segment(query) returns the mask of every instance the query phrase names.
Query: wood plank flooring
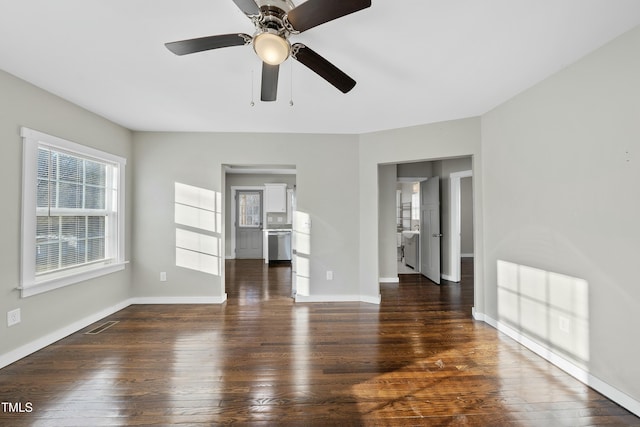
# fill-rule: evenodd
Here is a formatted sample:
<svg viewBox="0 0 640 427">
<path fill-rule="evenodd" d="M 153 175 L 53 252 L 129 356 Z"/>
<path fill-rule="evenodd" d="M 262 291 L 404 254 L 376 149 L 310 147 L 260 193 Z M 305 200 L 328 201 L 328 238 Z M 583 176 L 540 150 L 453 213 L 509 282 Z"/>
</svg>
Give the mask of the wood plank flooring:
<svg viewBox="0 0 640 427">
<path fill-rule="evenodd" d="M 205 425 L 310 426 L 441 426 L 567 426 L 640 425 L 640 419 L 481 322 L 474 322 L 470 315 L 473 298 L 471 263 L 463 264 L 463 282 L 436 285 L 418 275 L 401 276 L 401 284 L 383 284 L 381 306 L 362 303 L 294 303 L 290 297 L 290 266 L 268 267 L 258 260 L 226 261 L 228 302 L 221 305 L 133 305 L 28 357 L 0 370 L 0 400 L 31 405 L 31 412 L 0 411 L 0 426 Z M 119 321 L 97 335 L 84 334 L 107 321 Z"/>
</svg>

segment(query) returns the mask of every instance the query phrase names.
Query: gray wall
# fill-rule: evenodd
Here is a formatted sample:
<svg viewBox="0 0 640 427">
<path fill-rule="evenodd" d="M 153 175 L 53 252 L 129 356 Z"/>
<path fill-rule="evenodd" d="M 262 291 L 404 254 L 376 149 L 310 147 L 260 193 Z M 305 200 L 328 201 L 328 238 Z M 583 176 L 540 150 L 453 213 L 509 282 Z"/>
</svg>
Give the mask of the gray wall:
<svg viewBox="0 0 640 427">
<path fill-rule="evenodd" d="M 397 176 L 400 178 L 426 178 L 432 176 L 432 162 L 428 161 L 423 162 L 415 162 L 399 164 L 397 166 Z"/>
<path fill-rule="evenodd" d="M 460 251 L 462 255 L 473 255 L 474 250 L 473 235 L 473 198 L 472 177 L 465 177 L 460 180 Z"/>
<path fill-rule="evenodd" d="M 20 298 L 20 293 L 16 288 L 19 284 L 20 250 L 22 159 L 22 140 L 20 136 L 20 127 L 25 126 L 39 131 L 121 156 L 129 160 L 126 168 L 128 193 L 126 217 L 127 225 L 126 256 L 129 260 L 131 253 L 131 182 L 132 164 L 131 133 L 127 130 L 6 73 L 0 70 L 0 156 L 3 160 L 2 173 L 4 209 L 0 210 L 0 220 L 2 237 L 0 245 L 0 269 L 2 276 L 0 283 L 0 319 L 4 319 L 7 311 L 20 308 L 22 320 L 20 324 L 8 328 L 5 320 L 0 321 L 0 355 L 22 346 L 126 300 L 129 294 L 131 267 L 127 266 L 124 270 L 95 279 L 26 298 Z"/>
<path fill-rule="evenodd" d="M 470 170 L 472 170 L 472 159 L 468 157 L 451 159 L 434 162 L 434 175 L 440 176 L 441 204 L 441 219 L 440 221 L 443 237 L 441 241 L 441 274 L 448 277 L 451 273 L 453 263 L 458 262 L 458 259 L 451 259 L 450 254 L 452 239 L 456 238 L 450 219 L 451 210 L 450 183 L 450 177 L 452 173 Z"/>
<path fill-rule="evenodd" d="M 358 258 L 358 136 L 344 135 L 249 134 L 187 133 L 134 133 L 134 150 L 136 165 L 134 178 L 136 195 L 135 204 L 136 227 L 133 231 L 135 268 L 134 277 L 134 292 L 135 296 L 172 297 L 180 296 L 197 297 L 221 297 L 224 293 L 224 277 L 209 274 L 176 266 L 176 227 L 174 215 L 174 184 L 177 182 L 221 193 L 224 189 L 222 164 L 278 165 L 285 164 L 296 166 L 297 210 L 309 215 L 311 222 L 310 285 L 309 294 L 315 296 L 358 296 L 358 268 L 354 260 Z M 167 282 L 159 282 L 160 271 L 167 271 Z M 334 281 L 326 280 L 326 270 L 334 271 Z M 224 231 L 220 230 L 216 236 L 224 240 Z"/>
<path fill-rule="evenodd" d="M 637 263 L 640 258 L 640 199 L 638 187 L 640 180 L 640 44 L 640 27 L 628 33 L 495 109 L 482 117 L 483 196 L 484 200 L 485 271 L 486 313 L 497 320 L 503 319 L 513 307 L 500 305 L 498 283 L 497 264 L 499 260 L 544 271 L 548 280 L 560 274 L 584 280 L 588 285 L 587 323 L 588 355 L 582 361 L 591 374 L 640 401 L 640 344 L 637 339 L 640 298 Z M 543 304 L 554 305 L 549 298 L 554 289 L 543 283 L 521 283 L 521 292 L 536 293 Z M 553 346 L 553 340 L 536 335 L 523 327 L 521 333 L 544 346 Z M 548 320 L 550 339 L 560 326 L 542 312 L 538 318 L 538 323 Z M 567 324 L 570 331 L 579 331 L 580 324 Z M 572 348 L 567 348 L 566 356 L 570 358 Z"/>
<path fill-rule="evenodd" d="M 395 164 L 391 165 L 380 165 L 378 175 L 379 201 L 378 201 L 380 220 L 378 226 L 378 230 L 380 242 L 379 261 L 380 279 L 397 279 L 397 211 L 396 207 L 397 175 L 397 168 Z"/>
</svg>

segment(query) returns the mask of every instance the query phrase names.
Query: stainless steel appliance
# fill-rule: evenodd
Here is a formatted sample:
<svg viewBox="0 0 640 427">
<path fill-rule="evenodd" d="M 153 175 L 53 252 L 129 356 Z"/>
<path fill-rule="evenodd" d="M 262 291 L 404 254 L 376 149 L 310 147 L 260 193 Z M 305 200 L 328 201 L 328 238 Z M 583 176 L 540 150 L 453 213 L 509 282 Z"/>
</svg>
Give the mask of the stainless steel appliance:
<svg viewBox="0 0 640 427">
<path fill-rule="evenodd" d="M 291 261 L 291 231 L 268 231 L 268 249 L 269 261 Z"/>
</svg>

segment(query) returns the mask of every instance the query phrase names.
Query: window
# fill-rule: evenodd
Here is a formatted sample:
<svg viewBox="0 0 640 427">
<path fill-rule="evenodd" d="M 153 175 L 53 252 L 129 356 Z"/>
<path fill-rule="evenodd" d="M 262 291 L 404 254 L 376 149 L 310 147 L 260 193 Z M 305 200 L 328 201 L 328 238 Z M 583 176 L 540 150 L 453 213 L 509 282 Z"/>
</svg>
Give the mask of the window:
<svg viewBox="0 0 640 427">
<path fill-rule="evenodd" d="M 261 203 L 261 192 L 256 191 L 252 192 L 246 191 L 238 191 L 238 227 L 254 228 L 258 227 L 262 224 Z"/>
<path fill-rule="evenodd" d="M 411 220 L 420 220 L 420 182 L 413 184 L 412 191 L 413 189 L 411 200 L 412 200 L 411 215 Z"/>
<path fill-rule="evenodd" d="M 22 127 L 23 151 L 22 275 L 21 286 L 23 297 L 33 295 L 123 269 L 124 263 L 124 173 L 126 159 Z"/>
</svg>

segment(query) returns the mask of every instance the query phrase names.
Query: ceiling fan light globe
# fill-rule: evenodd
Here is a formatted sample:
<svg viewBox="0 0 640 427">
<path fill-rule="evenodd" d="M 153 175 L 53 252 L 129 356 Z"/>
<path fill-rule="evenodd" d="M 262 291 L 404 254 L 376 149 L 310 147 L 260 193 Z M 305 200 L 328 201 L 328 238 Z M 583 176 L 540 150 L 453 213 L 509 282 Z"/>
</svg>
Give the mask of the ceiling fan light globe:
<svg viewBox="0 0 640 427">
<path fill-rule="evenodd" d="M 253 46 L 256 53 L 260 58 L 264 62 L 271 65 L 279 65 L 287 59 L 290 53 L 290 44 L 286 39 L 278 35 L 266 32 L 253 37 Z"/>
</svg>

